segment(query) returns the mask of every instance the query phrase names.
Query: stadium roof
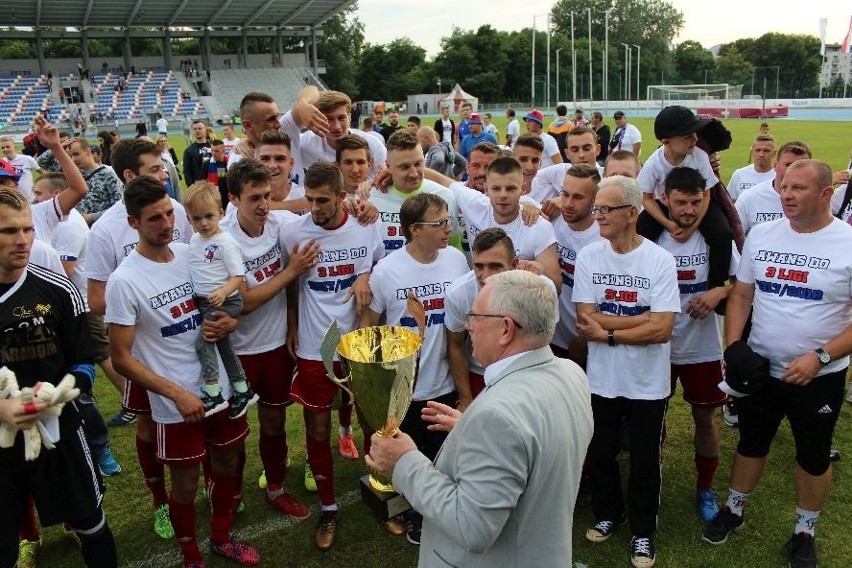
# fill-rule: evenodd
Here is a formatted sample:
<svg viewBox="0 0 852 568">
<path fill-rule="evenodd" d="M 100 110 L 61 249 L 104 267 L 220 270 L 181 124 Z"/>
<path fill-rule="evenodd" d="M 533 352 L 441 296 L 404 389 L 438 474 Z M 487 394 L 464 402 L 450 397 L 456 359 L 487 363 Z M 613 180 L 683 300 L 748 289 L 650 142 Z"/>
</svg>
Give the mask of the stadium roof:
<svg viewBox="0 0 852 568">
<path fill-rule="evenodd" d="M 356 0 L 5 0 L 0 15 L 0 26 L 81 28 L 90 27 L 160 28 L 247 27 L 277 28 L 282 27 L 310 27 L 318 25 L 328 18 L 352 4 Z"/>
</svg>

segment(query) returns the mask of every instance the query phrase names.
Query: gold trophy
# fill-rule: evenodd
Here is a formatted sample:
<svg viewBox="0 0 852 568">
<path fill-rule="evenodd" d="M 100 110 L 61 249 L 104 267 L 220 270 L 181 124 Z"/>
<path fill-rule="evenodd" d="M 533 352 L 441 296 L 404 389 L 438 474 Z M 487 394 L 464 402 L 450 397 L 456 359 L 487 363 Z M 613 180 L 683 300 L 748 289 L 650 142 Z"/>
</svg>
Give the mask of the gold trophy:
<svg viewBox="0 0 852 568">
<path fill-rule="evenodd" d="M 321 353 L 328 377 L 349 394 L 357 407 L 361 417 L 379 436 L 394 436 L 408 409 L 412 398 L 418 365 L 419 353 L 425 328 L 425 314 L 421 303 L 410 294 L 408 306 L 421 330 L 420 334 L 407 328 L 387 325 L 362 328 L 343 335 L 336 321 L 332 321 L 321 342 Z M 394 491 L 390 478 L 384 473 L 374 471 L 360 479 L 362 498 L 384 522 L 412 508 L 406 499 Z M 339 354 L 345 378 L 338 378 L 332 368 L 335 351 Z"/>
</svg>

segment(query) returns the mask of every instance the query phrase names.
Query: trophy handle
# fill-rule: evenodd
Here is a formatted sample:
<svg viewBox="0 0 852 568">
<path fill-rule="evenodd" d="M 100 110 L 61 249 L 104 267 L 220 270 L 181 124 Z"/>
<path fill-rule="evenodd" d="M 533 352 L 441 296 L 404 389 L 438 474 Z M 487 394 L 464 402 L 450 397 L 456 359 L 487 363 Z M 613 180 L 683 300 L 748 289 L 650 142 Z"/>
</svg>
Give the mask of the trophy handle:
<svg viewBox="0 0 852 568">
<path fill-rule="evenodd" d="M 353 401 L 354 397 L 352 390 L 347 385 L 352 376 L 341 379 L 336 376 L 333 366 L 333 359 L 337 349 L 337 346 L 341 338 L 341 330 L 336 320 L 332 320 L 321 342 L 321 352 L 323 363 L 327 373 L 327 377 L 342 389 L 347 392 Z"/>
<path fill-rule="evenodd" d="M 417 297 L 413 289 L 409 289 L 407 293 L 407 309 L 414 319 L 418 326 L 421 339 L 425 338 L 426 319 L 425 312 L 425 308 L 422 302 Z"/>
<path fill-rule="evenodd" d="M 350 399 L 354 401 L 354 395 L 351 389 L 347 385 L 351 379 L 351 375 L 345 379 L 341 379 L 336 376 L 332 370 L 327 369 L 327 377 L 349 395 Z"/>
</svg>

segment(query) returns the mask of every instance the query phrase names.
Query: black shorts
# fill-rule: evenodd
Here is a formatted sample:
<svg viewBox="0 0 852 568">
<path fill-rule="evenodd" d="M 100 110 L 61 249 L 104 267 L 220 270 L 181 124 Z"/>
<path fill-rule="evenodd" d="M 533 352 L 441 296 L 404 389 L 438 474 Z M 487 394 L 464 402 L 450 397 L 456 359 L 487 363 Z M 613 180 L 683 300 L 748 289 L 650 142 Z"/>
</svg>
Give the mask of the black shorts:
<svg viewBox="0 0 852 568">
<path fill-rule="evenodd" d="M 817 377 L 806 386 L 796 386 L 772 377 L 768 386 L 758 393 L 737 399 L 740 439 L 737 450 L 742 456 L 759 458 L 766 456 L 782 419 L 786 416 L 789 420 L 796 448 L 796 462 L 808 473 L 815 476 L 822 475 L 829 467 L 829 455 L 833 433 L 843 402 L 847 369 Z"/>
<path fill-rule="evenodd" d="M 0 493 L 3 497 L 5 510 L 7 502 L 11 508 L 21 504 L 18 510 L 22 512 L 28 493 L 32 492 L 41 524 L 46 527 L 68 521 L 72 526 L 95 517 L 103 501 L 104 489 L 102 479 L 90 453 L 81 425 L 74 431 L 62 433 L 62 437 L 53 451 L 42 447 L 40 455 L 35 461 L 15 464 L 5 464 L 0 473 Z M 7 510 L 1 516 L 5 534 L 7 521 L 16 522 L 21 518 Z"/>
</svg>

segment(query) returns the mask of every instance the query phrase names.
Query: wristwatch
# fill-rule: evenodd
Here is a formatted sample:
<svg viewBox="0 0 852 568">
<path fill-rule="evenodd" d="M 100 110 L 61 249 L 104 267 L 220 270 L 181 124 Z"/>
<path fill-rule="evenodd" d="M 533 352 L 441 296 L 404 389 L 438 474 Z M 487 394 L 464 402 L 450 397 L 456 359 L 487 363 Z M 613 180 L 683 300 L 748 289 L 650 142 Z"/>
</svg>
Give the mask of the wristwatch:
<svg viewBox="0 0 852 568">
<path fill-rule="evenodd" d="M 831 356 L 824 348 L 820 347 L 815 350 L 819 361 L 822 366 L 828 365 L 831 361 Z"/>
<path fill-rule="evenodd" d="M 608 345 L 611 346 L 616 346 L 617 344 L 615 336 L 614 330 L 610 330 L 608 333 Z"/>
</svg>

